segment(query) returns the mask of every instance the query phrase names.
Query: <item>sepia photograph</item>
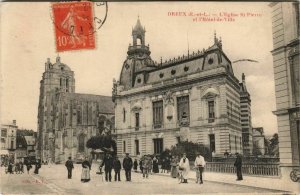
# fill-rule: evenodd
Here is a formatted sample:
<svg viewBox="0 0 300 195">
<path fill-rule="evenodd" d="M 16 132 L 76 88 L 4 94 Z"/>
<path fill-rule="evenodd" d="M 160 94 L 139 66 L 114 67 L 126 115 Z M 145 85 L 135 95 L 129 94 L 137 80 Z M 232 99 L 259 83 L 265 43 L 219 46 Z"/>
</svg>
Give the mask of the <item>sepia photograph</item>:
<svg viewBox="0 0 300 195">
<path fill-rule="evenodd" d="M 105 2 L 84 0 L 41 2 L 3 1 L 0 5 L 0 121 L 1 130 L 0 194 L 68 194 L 73 195 L 100 194 L 300 194 L 300 118 L 299 1 L 226 1 L 157 1 Z"/>
</svg>

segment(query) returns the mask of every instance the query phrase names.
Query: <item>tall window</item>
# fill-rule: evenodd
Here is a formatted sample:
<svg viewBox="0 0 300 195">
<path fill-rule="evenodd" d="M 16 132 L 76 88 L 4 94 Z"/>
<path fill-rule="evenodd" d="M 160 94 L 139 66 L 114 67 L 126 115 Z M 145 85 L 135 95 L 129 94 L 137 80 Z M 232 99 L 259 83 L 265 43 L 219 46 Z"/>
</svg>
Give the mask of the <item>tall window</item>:
<svg viewBox="0 0 300 195">
<path fill-rule="evenodd" d="M 210 144 L 210 148 L 211 152 L 215 152 L 215 135 L 214 134 L 210 134 L 209 136 Z"/>
<path fill-rule="evenodd" d="M 84 140 L 84 136 L 82 133 L 80 136 L 79 134 L 78 141 L 78 151 L 80 152 L 84 152 L 85 146 Z"/>
<path fill-rule="evenodd" d="M 180 96 L 182 97 L 177 97 L 177 110 L 178 120 L 179 120 L 181 125 L 188 125 L 189 123 L 189 96 Z"/>
<path fill-rule="evenodd" d="M 9 149 L 14 149 L 14 141 L 11 141 L 11 148 Z"/>
<path fill-rule="evenodd" d="M 123 120 L 124 124 L 126 120 L 126 111 L 124 107 L 123 109 Z"/>
<path fill-rule="evenodd" d="M 208 101 L 208 115 L 209 113 L 208 119 L 209 117 L 208 122 L 210 123 L 214 122 L 215 118 L 214 120 L 215 116 L 215 112 L 214 109 L 215 111 L 214 105 L 214 101 Z"/>
<path fill-rule="evenodd" d="M 229 133 L 229 150 L 231 153 L 231 137 Z"/>
<path fill-rule="evenodd" d="M 156 101 L 158 102 L 153 102 L 153 122 L 154 128 L 161 128 L 163 123 L 163 101 Z"/>
<path fill-rule="evenodd" d="M 82 122 L 82 116 L 81 111 L 79 108 L 77 111 L 77 124 L 81 124 Z"/>
<path fill-rule="evenodd" d="M 62 87 L 62 78 L 60 78 L 60 87 Z"/>
<path fill-rule="evenodd" d="M 126 153 L 126 141 L 123 141 L 123 153 Z"/>
<path fill-rule="evenodd" d="M 235 152 L 237 152 L 237 136 L 235 136 Z"/>
<path fill-rule="evenodd" d="M 139 140 L 135 140 L 135 154 L 138 155 L 139 153 Z"/>
<path fill-rule="evenodd" d="M 67 77 L 66 82 L 66 87 L 68 90 L 69 86 L 69 79 Z"/>
<path fill-rule="evenodd" d="M 161 138 L 156 138 L 158 139 L 153 139 L 154 149 L 154 154 L 158 154 L 162 153 L 163 149 L 163 139 Z"/>
<path fill-rule="evenodd" d="M 140 122 L 140 117 L 139 113 L 135 113 L 135 129 L 138 130 L 139 130 Z"/>
</svg>

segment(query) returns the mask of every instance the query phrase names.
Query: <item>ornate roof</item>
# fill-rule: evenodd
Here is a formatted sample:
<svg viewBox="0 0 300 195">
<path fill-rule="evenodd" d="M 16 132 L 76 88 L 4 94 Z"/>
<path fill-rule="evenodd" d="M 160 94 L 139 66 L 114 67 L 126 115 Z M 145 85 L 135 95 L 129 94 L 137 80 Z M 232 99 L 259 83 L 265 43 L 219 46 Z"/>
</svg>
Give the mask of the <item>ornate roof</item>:
<svg viewBox="0 0 300 195">
<path fill-rule="evenodd" d="M 139 18 L 138 18 L 137 22 L 134 28 L 133 27 L 133 32 L 143 32 L 144 34 L 145 30 L 142 26 Z"/>
</svg>

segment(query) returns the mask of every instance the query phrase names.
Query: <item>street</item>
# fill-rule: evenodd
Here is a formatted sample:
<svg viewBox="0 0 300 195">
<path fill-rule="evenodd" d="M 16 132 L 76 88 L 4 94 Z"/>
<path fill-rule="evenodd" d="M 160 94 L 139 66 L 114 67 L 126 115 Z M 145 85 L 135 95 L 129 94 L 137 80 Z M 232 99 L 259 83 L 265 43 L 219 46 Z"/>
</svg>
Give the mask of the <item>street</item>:
<svg viewBox="0 0 300 195">
<path fill-rule="evenodd" d="M 204 185 L 196 184 L 194 180 L 189 180 L 189 184 L 178 184 L 178 180 L 167 176 L 157 175 L 150 175 L 148 179 L 143 179 L 141 173 L 132 173 L 132 182 L 128 182 L 124 181 L 125 175 L 124 171 L 121 171 L 121 182 L 108 182 L 102 181 L 102 175 L 96 175 L 96 165 L 93 166 L 91 172 L 91 181 L 88 183 L 81 183 L 80 179 L 81 173 L 81 165 L 76 163 L 73 173 L 72 179 L 67 179 L 67 169 L 62 165 L 43 165 L 40 170 L 40 174 L 38 175 L 33 174 L 33 169 L 29 175 L 27 173 L 21 174 L 5 174 L 3 168 L 1 168 L 1 194 L 99 194 L 101 191 L 101 194 L 182 194 L 217 193 L 265 193 L 283 193 L 280 191 L 244 186 L 204 181 Z M 112 176 L 114 176 L 114 172 L 112 171 Z"/>
</svg>

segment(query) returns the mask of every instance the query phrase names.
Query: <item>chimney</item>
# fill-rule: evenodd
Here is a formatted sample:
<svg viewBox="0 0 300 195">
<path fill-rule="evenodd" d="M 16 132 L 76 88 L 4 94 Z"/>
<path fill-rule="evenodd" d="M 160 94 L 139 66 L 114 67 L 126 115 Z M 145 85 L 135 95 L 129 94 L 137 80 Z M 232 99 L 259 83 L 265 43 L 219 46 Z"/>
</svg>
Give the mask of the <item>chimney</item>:
<svg viewBox="0 0 300 195">
<path fill-rule="evenodd" d="M 16 126 L 16 120 L 13 120 L 13 125 Z"/>
</svg>

